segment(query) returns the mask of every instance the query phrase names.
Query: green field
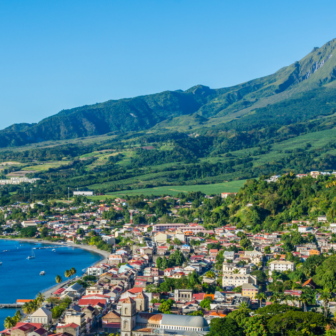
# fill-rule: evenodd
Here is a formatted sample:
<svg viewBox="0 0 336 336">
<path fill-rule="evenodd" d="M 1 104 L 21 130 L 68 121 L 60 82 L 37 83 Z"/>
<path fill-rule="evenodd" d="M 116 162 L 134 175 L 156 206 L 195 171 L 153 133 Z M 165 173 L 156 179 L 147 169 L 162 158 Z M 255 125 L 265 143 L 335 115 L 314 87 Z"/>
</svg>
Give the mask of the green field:
<svg viewBox="0 0 336 336">
<path fill-rule="evenodd" d="M 238 180 L 240 181 L 235 181 L 215 184 L 199 185 L 172 186 L 167 186 L 151 188 L 130 190 L 126 191 L 117 192 L 109 193 L 108 195 L 100 196 L 94 196 L 88 198 L 95 199 L 104 199 L 107 197 L 116 197 L 128 195 L 130 196 L 141 195 L 154 195 L 158 196 L 163 195 L 169 195 L 174 196 L 181 192 L 185 193 L 195 191 L 200 191 L 206 194 L 219 194 L 222 192 L 237 192 L 244 184 L 246 180 Z"/>
<path fill-rule="evenodd" d="M 68 161 L 60 161 L 56 162 L 51 162 L 43 164 L 35 165 L 30 166 L 22 168 L 23 171 L 28 170 L 42 171 L 46 171 L 51 168 L 57 168 L 63 165 L 66 165 L 70 162 Z"/>
</svg>

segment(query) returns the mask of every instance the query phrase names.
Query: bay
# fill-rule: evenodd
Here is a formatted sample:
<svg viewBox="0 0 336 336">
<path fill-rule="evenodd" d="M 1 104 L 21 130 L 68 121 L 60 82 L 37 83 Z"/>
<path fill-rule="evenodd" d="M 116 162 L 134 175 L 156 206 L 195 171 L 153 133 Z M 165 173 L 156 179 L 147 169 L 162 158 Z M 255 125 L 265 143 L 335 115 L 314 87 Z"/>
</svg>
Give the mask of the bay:
<svg viewBox="0 0 336 336">
<path fill-rule="evenodd" d="M 38 293 L 56 285 L 55 278 L 58 274 L 65 280 L 64 272 L 73 267 L 77 270 L 76 275 L 82 275 L 84 269 L 99 261 L 102 257 L 99 254 L 77 248 L 63 246 L 59 247 L 55 245 L 4 240 L 0 240 L 0 261 L 2 261 L 2 265 L 0 265 L 0 303 L 15 303 L 17 299 L 34 299 Z M 7 316 L 13 316 L 17 309 L 0 309 L 0 332 L 3 328 L 4 321 Z M 35 253 L 35 259 L 27 259 L 33 252 Z M 46 271 L 44 276 L 39 275 L 41 271 Z M 53 248 L 43 249 L 38 249 L 41 247 L 49 247 Z"/>
</svg>

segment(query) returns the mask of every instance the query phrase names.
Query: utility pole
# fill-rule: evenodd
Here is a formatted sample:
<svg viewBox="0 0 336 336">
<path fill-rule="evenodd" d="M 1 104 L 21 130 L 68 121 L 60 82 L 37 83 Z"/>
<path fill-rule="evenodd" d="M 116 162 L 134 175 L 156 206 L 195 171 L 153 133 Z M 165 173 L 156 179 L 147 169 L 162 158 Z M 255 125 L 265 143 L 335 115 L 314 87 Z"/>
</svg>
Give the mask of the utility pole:
<svg viewBox="0 0 336 336">
<path fill-rule="evenodd" d="M 32 188 L 30 188 L 30 199 L 32 202 Z"/>
<path fill-rule="evenodd" d="M 25 190 L 26 188 L 24 186 L 24 199 L 25 197 Z"/>
<path fill-rule="evenodd" d="M 69 186 L 68 188 L 68 203 L 69 201 Z"/>
</svg>

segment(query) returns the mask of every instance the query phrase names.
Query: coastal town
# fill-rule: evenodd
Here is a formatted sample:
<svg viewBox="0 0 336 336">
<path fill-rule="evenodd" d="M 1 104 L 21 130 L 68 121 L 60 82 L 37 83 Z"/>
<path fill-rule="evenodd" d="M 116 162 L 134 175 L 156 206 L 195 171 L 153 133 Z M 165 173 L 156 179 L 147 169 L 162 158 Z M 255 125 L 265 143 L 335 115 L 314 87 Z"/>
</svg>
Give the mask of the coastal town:
<svg viewBox="0 0 336 336">
<path fill-rule="evenodd" d="M 265 217 L 261 226 L 261 203 L 255 194 L 265 190 L 273 192 L 287 183 L 292 183 L 289 189 L 293 194 L 296 184 L 303 183 L 330 190 L 336 183 L 335 173 L 314 172 L 307 174 L 274 175 L 259 181 L 251 181 L 242 192 L 250 188 L 250 196 L 246 197 L 240 193 L 224 192 L 219 195 L 205 195 L 201 193 L 191 193 L 175 197 L 171 196 L 110 198 L 91 200 L 77 193 L 72 202 L 45 202 L 9 204 L 0 208 L 3 223 L 0 227 L 2 239 L 17 239 L 85 248 L 104 254 L 104 260 L 86 269 L 83 275 L 68 272 L 69 279 L 64 282 L 61 274 L 53 291 L 40 294 L 34 299 L 16 302 L 23 307 L 16 316 L 7 318 L 0 336 L 75 336 L 99 334 L 118 334 L 122 336 L 143 336 L 157 334 L 191 335 L 205 335 L 215 328 L 218 320 L 224 321 L 239 316 L 251 317 L 256 312 L 263 312 L 268 315 L 277 310 L 281 312 L 312 312 L 329 318 L 334 316 L 336 304 L 336 271 L 335 267 L 336 229 L 329 207 L 325 207 L 325 213 L 311 211 L 311 217 L 297 210 L 293 219 L 281 222 L 274 218 L 269 228 Z M 238 211 L 245 211 L 246 222 L 238 218 Z M 241 209 L 237 206 L 238 201 L 244 205 Z M 269 209 L 270 217 L 273 211 L 271 205 Z M 300 189 L 299 198 L 305 193 Z"/>
</svg>

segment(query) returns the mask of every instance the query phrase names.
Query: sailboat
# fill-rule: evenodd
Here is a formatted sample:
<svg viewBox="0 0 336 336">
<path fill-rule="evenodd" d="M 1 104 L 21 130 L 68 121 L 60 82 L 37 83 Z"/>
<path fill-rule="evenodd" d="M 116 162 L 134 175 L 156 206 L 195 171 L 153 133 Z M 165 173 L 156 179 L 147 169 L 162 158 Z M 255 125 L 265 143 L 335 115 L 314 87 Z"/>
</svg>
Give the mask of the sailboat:
<svg viewBox="0 0 336 336">
<path fill-rule="evenodd" d="M 28 259 L 35 259 L 35 255 L 33 249 L 32 250 L 32 254 L 31 255 L 26 258 Z"/>
</svg>

